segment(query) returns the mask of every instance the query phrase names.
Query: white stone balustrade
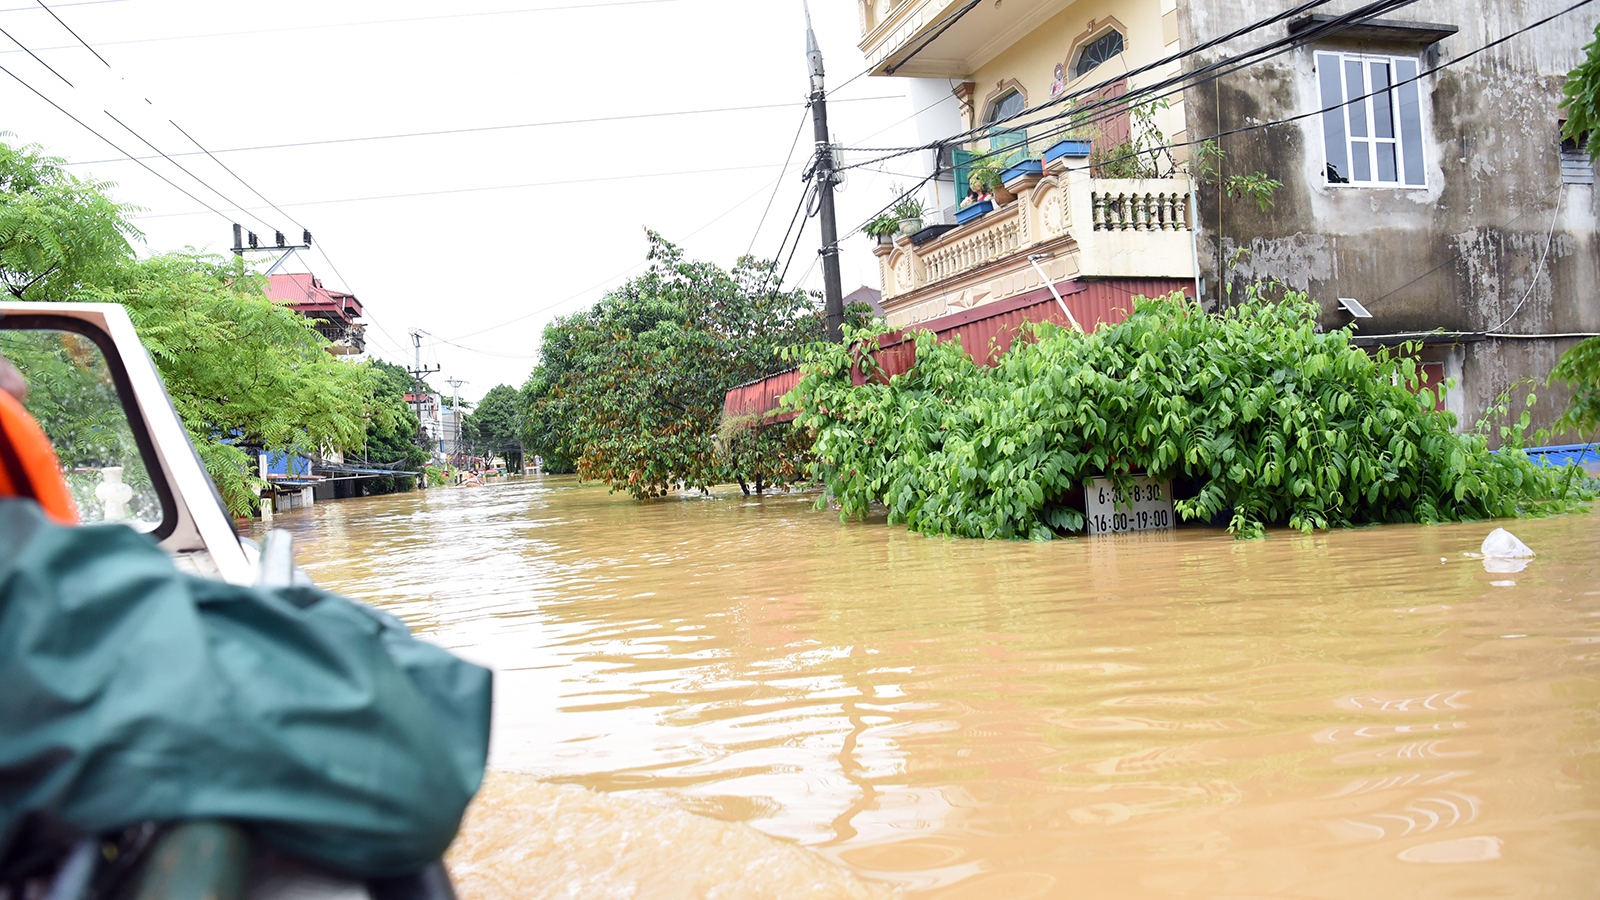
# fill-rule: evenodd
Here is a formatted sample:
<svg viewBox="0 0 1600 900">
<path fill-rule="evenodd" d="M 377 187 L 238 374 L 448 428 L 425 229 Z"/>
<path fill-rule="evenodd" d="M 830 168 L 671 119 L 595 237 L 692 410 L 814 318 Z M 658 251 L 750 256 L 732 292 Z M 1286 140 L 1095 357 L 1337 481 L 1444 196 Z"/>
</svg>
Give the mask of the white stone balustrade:
<svg viewBox="0 0 1600 900">
<path fill-rule="evenodd" d="M 900 319 L 916 321 L 957 308 L 969 308 L 1042 286 L 1043 280 L 1027 258 L 1034 253 L 1049 259 L 1040 263 L 1051 282 L 1078 277 L 1193 278 L 1195 273 L 1192 196 L 1189 179 L 1093 179 L 1087 169 L 1058 170 L 1019 190 L 1015 201 L 917 246 L 904 236 L 878 250 L 885 306 L 893 323 Z"/>
</svg>

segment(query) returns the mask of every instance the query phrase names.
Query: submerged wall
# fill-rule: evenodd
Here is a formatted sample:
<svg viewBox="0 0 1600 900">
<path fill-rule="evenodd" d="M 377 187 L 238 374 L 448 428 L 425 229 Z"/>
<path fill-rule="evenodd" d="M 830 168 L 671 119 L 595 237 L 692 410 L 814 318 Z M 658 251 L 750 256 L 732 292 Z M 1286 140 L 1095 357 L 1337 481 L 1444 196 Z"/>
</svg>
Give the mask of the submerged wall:
<svg viewBox="0 0 1600 900">
<path fill-rule="evenodd" d="M 1541 336 L 1600 332 L 1600 207 L 1592 184 L 1563 184 L 1559 133 L 1561 88 L 1600 19 L 1600 8 L 1585 7 L 1421 80 L 1420 113 L 1425 185 L 1356 186 L 1329 183 L 1316 53 L 1330 51 L 1417 61 L 1422 71 L 1451 62 L 1570 5 L 1566 0 L 1511 0 L 1496 3 L 1431 1 L 1405 7 L 1393 18 L 1452 26 L 1459 30 L 1429 47 L 1396 33 L 1328 38 L 1186 92 L 1187 137 L 1193 140 L 1260 123 L 1311 113 L 1298 121 L 1221 137 L 1220 176 L 1200 192 L 1200 255 L 1209 301 L 1254 282 L 1276 278 L 1292 289 L 1308 291 L 1322 305 L 1324 328 L 1344 327 L 1354 320 L 1336 300 L 1355 297 L 1374 315 L 1359 322 L 1359 334 L 1378 336 L 1440 329 L 1473 335 L 1450 348 L 1431 347 L 1431 356 L 1453 356 L 1462 383 L 1452 402 L 1469 425 L 1507 388 L 1524 395 L 1529 378 L 1541 382 L 1573 339 Z M 1198 0 L 1179 6 L 1181 39 L 1185 48 L 1289 7 L 1283 0 Z M 1284 182 L 1265 212 L 1249 199 L 1224 197 L 1221 184 L 1229 175 L 1260 172 Z M 1564 391 L 1542 390 L 1535 423 L 1549 423 L 1565 402 Z M 1281 23 L 1221 49 L 1232 54 L 1287 34 Z M 1344 3 L 1318 12 L 1340 13 L 1355 4 Z M 1218 56 L 1190 58 L 1193 67 Z"/>
</svg>

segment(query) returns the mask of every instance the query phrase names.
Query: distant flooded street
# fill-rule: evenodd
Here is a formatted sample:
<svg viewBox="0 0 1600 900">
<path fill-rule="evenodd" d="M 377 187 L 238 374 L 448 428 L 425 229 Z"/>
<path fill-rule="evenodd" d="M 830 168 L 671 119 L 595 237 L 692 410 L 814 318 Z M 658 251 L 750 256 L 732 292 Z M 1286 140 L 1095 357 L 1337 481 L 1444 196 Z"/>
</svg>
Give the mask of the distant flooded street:
<svg viewBox="0 0 1600 900">
<path fill-rule="evenodd" d="M 427 637 L 497 670 L 492 776 L 451 858 L 464 900 L 523 897 L 878 896 L 877 881 L 926 898 L 1588 896 L 1600 878 L 1600 515 L 1434 527 L 1389 527 L 1242 542 L 1210 529 L 1033 544 L 928 539 L 879 523 L 844 525 L 807 495 L 748 498 L 732 493 L 643 504 L 565 478 L 330 503 L 279 516 L 275 525 L 295 533 L 300 563 L 322 585 L 383 606 Z M 1540 554 L 1524 572 L 1491 573 L 1469 556 L 1499 523 Z M 766 888 L 713 891 L 742 877 Z M 809 849 L 785 848 L 751 830 Z"/>
</svg>

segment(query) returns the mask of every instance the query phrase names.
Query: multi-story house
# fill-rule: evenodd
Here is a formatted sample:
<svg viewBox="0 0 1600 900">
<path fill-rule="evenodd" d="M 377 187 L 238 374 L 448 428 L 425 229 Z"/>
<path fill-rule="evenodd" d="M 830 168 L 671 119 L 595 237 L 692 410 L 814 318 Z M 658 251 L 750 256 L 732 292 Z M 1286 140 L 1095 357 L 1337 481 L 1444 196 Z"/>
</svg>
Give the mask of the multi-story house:
<svg viewBox="0 0 1600 900">
<path fill-rule="evenodd" d="M 912 77 L 919 138 L 928 143 L 960 137 L 939 152 L 923 152 L 929 227 L 879 245 L 884 310 L 894 327 L 967 318 L 1053 287 L 1068 300 L 1184 287 L 1211 308 L 1231 302 L 1251 283 L 1276 281 L 1321 303 L 1323 328 L 1354 327 L 1359 342 L 1371 347 L 1421 341 L 1420 358 L 1433 378 L 1457 381 L 1444 402 L 1468 428 L 1505 390 L 1545 378 L 1565 347 L 1600 329 L 1600 269 L 1594 167 L 1578 145 L 1561 141 L 1561 88 L 1600 19 L 1600 8 L 1560 0 L 1516 0 L 1493 4 L 1441 0 L 1362 6 L 1348 0 L 1300 5 L 1282 0 L 859 0 L 863 51 L 874 75 Z M 988 158 L 1011 166 L 992 200 L 963 207 L 974 167 Z M 1565 398 L 1549 389 L 1535 419 L 1547 422 Z M 1249 183 L 1281 182 L 1272 193 L 1240 194 L 1240 175 Z M 1070 134 L 1073 108 L 1088 111 L 1085 126 Z M 1091 156 L 1076 144 L 1058 144 L 1063 137 L 1089 138 Z"/>
<path fill-rule="evenodd" d="M 274 274 L 269 277 L 267 293 L 270 298 L 285 305 L 309 319 L 318 332 L 330 341 L 329 352 L 340 356 L 359 355 L 365 352 L 364 324 L 358 321 L 363 314 L 362 305 L 355 295 L 326 288 L 319 279 L 309 273 L 294 274 Z"/>
</svg>

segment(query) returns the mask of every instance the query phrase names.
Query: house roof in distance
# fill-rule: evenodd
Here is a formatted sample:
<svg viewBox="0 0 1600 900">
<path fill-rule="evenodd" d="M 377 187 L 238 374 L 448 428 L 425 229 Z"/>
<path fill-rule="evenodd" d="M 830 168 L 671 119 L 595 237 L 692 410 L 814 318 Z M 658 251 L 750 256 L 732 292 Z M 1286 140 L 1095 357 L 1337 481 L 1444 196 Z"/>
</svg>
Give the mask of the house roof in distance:
<svg viewBox="0 0 1600 900">
<path fill-rule="evenodd" d="M 878 290 L 867 286 L 863 286 L 843 297 L 843 303 L 847 307 L 856 302 L 862 302 L 867 304 L 872 308 L 874 315 L 881 316 L 886 315 L 881 303 L 882 293 Z"/>
<path fill-rule="evenodd" d="M 337 319 L 348 324 L 364 315 L 361 304 L 355 295 L 325 288 L 319 279 L 310 273 L 272 274 L 268 280 L 267 294 L 269 298 L 286 304 L 303 315 Z"/>
</svg>

